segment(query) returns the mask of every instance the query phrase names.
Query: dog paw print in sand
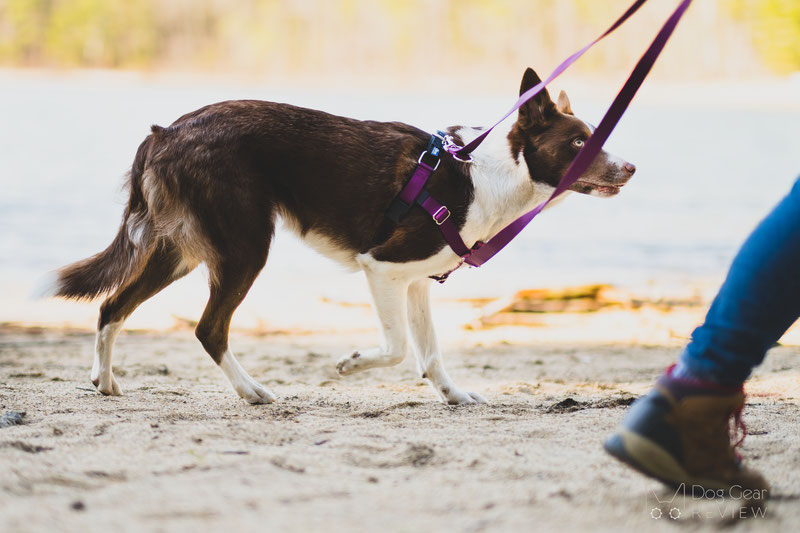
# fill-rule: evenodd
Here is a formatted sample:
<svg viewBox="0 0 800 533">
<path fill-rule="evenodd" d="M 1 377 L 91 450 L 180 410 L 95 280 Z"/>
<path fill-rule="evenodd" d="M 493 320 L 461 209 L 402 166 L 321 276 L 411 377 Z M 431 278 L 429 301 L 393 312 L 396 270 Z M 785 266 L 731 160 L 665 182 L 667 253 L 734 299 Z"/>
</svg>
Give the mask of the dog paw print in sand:
<svg viewBox="0 0 800 533">
<path fill-rule="evenodd" d="M 382 447 L 362 445 L 354 447 L 347 459 L 352 465 L 367 468 L 395 468 L 408 466 L 418 468 L 434 463 L 444 462 L 442 458 L 436 455 L 433 447 L 425 444 L 409 444 L 401 446 Z"/>
</svg>

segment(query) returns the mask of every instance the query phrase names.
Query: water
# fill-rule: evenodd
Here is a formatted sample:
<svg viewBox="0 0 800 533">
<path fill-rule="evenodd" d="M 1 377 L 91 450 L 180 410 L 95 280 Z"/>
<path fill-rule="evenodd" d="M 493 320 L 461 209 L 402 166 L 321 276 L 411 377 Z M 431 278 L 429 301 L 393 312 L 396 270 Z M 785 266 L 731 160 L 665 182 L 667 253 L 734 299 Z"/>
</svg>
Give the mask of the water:
<svg viewBox="0 0 800 533">
<path fill-rule="evenodd" d="M 459 271 L 443 286 L 434 289 L 438 299 L 504 295 L 521 288 L 606 282 L 637 290 L 665 291 L 719 283 L 739 243 L 793 182 L 800 169 L 800 140 L 796 134 L 800 110 L 764 106 L 700 106 L 690 101 L 665 103 L 644 97 L 628 111 L 606 148 L 636 164 L 639 171 L 620 196 L 607 200 L 575 195 L 538 218 L 518 239 L 483 268 Z M 41 276 L 52 269 L 103 250 L 117 231 L 125 197 L 120 191 L 121 180 L 151 123 L 168 124 L 185 112 L 214 101 L 238 98 L 255 98 L 289 102 L 359 118 L 402 120 L 431 131 L 452 123 L 485 124 L 501 114 L 511 103 L 510 95 L 448 97 L 432 94 L 274 89 L 266 86 L 155 80 L 127 74 L 60 76 L 0 72 L 0 299 L 0 321 L 87 324 L 94 320 L 96 305 L 30 301 L 29 294 Z M 321 310 L 321 319 L 334 327 L 351 320 L 320 300 L 363 302 L 370 300 L 361 274 L 347 274 L 337 265 L 319 256 L 288 234 L 279 230 L 266 269 L 237 316 L 240 324 L 298 327 L 308 323 L 309 309 Z M 199 272 L 169 288 L 135 315 L 134 326 L 166 326 L 175 315 L 197 319 L 207 296 L 203 274 Z M 582 117 L 597 124 L 612 94 L 593 94 L 584 88 L 572 96 L 573 109 Z"/>
</svg>

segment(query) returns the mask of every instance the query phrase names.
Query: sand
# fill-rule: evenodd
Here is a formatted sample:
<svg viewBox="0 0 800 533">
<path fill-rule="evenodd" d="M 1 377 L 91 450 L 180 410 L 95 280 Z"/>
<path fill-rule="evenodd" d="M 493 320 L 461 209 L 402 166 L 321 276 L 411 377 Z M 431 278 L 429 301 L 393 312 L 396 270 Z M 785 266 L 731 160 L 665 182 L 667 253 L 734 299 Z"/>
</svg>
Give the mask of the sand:
<svg viewBox="0 0 800 533">
<path fill-rule="evenodd" d="M 800 350 L 795 347 L 776 347 L 751 382 L 745 417 L 750 433 L 741 449 L 748 462 L 770 478 L 774 493 L 761 518 L 730 522 L 732 500 L 675 500 L 657 484 L 621 466 L 603 452 L 600 444 L 619 422 L 631 400 L 647 391 L 661 370 L 674 360 L 682 339 L 659 344 L 541 341 L 542 329 L 513 327 L 459 331 L 443 343 L 450 372 L 457 384 L 487 396 L 489 406 L 447 407 L 415 374 L 412 360 L 392 368 L 341 378 L 333 371 L 336 358 L 352 348 L 374 345 L 378 332 L 233 335 L 233 344 L 243 365 L 280 397 L 274 405 L 252 406 L 240 401 L 189 331 L 122 333 L 114 362 L 123 397 L 104 397 L 95 393 L 88 379 L 93 341 L 90 331 L 5 327 L 0 330 L 0 411 L 26 411 L 25 424 L 0 429 L 0 531 L 460 531 L 674 531 L 670 510 L 687 530 L 714 530 L 726 525 L 736 530 L 789 531 L 800 521 Z"/>
</svg>

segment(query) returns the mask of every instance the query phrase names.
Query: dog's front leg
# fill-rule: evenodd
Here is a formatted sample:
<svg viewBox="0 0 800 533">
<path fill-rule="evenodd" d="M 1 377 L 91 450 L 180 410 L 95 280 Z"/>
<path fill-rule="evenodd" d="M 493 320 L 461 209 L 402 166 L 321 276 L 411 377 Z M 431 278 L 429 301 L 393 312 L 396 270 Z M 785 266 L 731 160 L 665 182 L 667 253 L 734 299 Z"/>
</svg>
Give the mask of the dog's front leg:
<svg viewBox="0 0 800 533">
<path fill-rule="evenodd" d="M 408 288 L 408 316 L 413 339 L 416 346 L 417 362 L 417 368 L 422 378 L 427 379 L 445 403 L 452 405 L 486 403 L 485 399 L 477 393 L 463 391 L 456 386 L 445 370 L 432 321 L 429 300 L 430 279 L 413 281 Z"/>
<path fill-rule="evenodd" d="M 403 361 L 408 350 L 406 308 L 408 281 L 384 269 L 379 265 L 364 265 L 364 269 L 373 299 L 375 309 L 378 315 L 385 343 L 381 347 L 364 350 L 359 350 L 341 357 L 337 363 L 336 368 L 341 375 L 346 375 L 378 367 L 386 367 L 396 365 Z"/>
</svg>

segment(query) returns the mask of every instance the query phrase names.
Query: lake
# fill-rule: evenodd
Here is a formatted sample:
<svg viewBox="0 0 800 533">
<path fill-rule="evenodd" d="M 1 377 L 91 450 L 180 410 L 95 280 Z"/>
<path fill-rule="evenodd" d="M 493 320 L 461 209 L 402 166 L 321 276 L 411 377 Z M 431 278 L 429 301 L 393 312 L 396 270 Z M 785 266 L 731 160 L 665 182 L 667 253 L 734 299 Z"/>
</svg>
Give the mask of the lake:
<svg viewBox="0 0 800 533">
<path fill-rule="evenodd" d="M 735 251 L 750 230 L 791 186 L 800 170 L 800 106 L 777 106 L 766 90 L 726 99 L 726 86 L 736 93 L 735 83 L 699 89 L 682 87 L 663 99 L 663 88 L 643 89 L 606 145 L 608 150 L 638 165 L 637 175 L 617 198 L 605 199 L 573 195 L 557 208 L 544 212 L 509 247 L 481 269 L 463 269 L 433 291 L 438 300 L 507 295 L 518 289 L 603 282 L 654 295 L 712 288 L 720 282 Z M 346 90 L 298 89 L 196 78 L 170 79 L 127 73 L 82 73 L 77 75 L 0 71 L 0 270 L 0 321 L 86 326 L 95 320 L 97 305 L 29 300 L 35 282 L 50 270 L 104 249 L 116 233 L 125 199 L 119 188 L 138 146 L 153 123 L 167 125 L 183 113 L 214 101 L 243 98 L 283 101 L 359 118 L 405 121 L 430 131 L 452 124 L 487 124 L 502 114 L 513 101 L 516 93 L 487 95 Z M 303 327 L 314 308 L 334 328 L 350 320 L 335 311 L 335 302 L 359 304 L 370 300 L 361 274 L 347 274 L 338 265 L 317 255 L 289 234 L 279 230 L 265 270 L 237 316 L 237 324 Z M 208 293 L 200 270 L 147 303 L 131 320 L 134 327 L 167 327 L 174 317 L 198 318 Z M 554 88 L 566 87 L 577 115 L 597 124 L 614 93 L 608 86 L 555 81 Z"/>
</svg>

